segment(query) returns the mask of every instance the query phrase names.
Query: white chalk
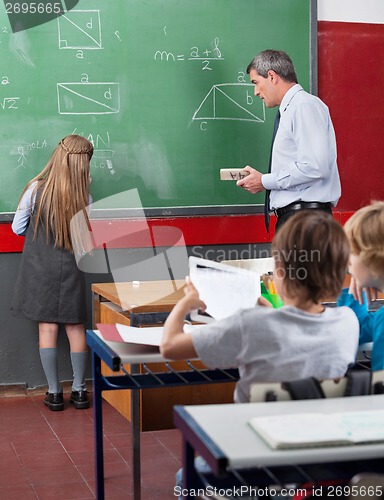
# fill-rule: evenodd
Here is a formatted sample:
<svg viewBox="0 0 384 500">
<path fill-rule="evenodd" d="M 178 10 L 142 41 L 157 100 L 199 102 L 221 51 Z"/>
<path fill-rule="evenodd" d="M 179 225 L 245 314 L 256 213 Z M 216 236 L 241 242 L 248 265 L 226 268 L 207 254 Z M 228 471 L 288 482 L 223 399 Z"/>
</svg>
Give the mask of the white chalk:
<svg viewBox="0 0 384 500">
<path fill-rule="evenodd" d="M 140 282 L 138 281 L 132 281 L 132 285 L 135 286 L 139 286 L 140 284 Z"/>
</svg>

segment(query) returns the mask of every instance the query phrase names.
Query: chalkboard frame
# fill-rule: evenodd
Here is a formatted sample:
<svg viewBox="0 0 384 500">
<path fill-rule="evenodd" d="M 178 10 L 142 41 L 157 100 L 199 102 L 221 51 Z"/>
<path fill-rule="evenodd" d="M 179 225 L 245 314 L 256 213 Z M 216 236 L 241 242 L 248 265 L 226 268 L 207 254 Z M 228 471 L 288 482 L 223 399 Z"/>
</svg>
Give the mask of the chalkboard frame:
<svg viewBox="0 0 384 500">
<path fill-rule="evenodd" d="M 251 204 L 216 206 L 206 206 L 202 205 L 194 206 L 183 206 L 155 207 L 139 209 L 102 209 L 92 211 L 92 218 L 96 219 L 123 218 L 149 217 L 160 218 L 183 216 L 225 215 L 252 214 L 261 214 L 263 211 L 263 205 L 259 203 Z M 309 53 L 310 57 L 309 66 L 309 78 L 310 92 L 316 96 L 318 92 L 318 29 L 317 0 L 309 0 Z M 10 222 L 13 220 L 14 212 L 0 212 L 0 222 Z"/>
</svg>

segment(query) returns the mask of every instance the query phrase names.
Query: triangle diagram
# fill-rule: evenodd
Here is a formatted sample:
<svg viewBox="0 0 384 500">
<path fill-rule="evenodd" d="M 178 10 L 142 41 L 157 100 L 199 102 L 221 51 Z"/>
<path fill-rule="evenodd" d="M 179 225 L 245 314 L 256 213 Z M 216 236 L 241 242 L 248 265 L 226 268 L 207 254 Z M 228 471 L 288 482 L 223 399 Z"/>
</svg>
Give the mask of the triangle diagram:
<svg viewBox="0 0 384 500">
<path fill-rule="evenodd" d="M 212 86 L 209 92 L 193 115 L 193 120 L 231 120 L 240 121 L 265 122 L 265 114 L 264 103 L 258 99 L 256 102 L 254 96 L 252 96 L 252 104 L 248 106 L 247 99 L 247 91 L 245 87 L 253 87 L 252 85 L 236 84 L 221 84 Z"/>
</svg>

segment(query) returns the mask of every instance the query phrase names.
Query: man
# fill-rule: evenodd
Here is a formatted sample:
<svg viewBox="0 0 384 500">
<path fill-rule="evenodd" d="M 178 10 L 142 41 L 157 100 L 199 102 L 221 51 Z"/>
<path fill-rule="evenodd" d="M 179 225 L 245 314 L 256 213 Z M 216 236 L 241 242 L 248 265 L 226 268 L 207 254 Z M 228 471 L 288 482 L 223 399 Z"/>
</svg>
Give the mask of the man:
<svg viewBox="0 0 384 500">
<path fill-rule="evenodd" d="M 256 55 L 246 70 L 254 87 L 254 94 L 262 99 L 268 108 L 279 106 L 280 122 L 275 124 L 277 131 L 274 137 L 271 154 L 270 173 L 264 174 L 247 165 L 244 170 L 250 173 L 236 184 L 253 194 L 266 190 L 266 210 L 277 215 L 276 231 L 291 216 L 299 209 L 320 209 L 332 214 L 332 206 L 336 205 L 341 193 L 340 181 L 336 159 L 336 142 L 334 129 L 327 106 L 317 97 L 307 93 L 298 83 L 294 66 L 289 56 L 282 51 L 266 50 Z M 268 231 L 269 213 L 266 222 Z"/>
</svg>

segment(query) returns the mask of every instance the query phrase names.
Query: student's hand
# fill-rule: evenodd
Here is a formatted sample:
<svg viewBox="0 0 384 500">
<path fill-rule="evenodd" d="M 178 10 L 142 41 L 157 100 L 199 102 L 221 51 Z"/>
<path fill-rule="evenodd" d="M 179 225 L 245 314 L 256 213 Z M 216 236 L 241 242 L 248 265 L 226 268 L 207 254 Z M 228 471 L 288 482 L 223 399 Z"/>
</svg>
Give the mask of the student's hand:
<svg viewBox="0 0 384 500">
<path fill-rule="evenodd" d="M 192 282 L 188 279 L 185 286 L 184 291 L 185 297 L 181 300 L 186 304 L 188 304 L 188 309 L 191 311 L 195 309 L 198 309 L 204 312 L 206 308 L 205 303 L 200 299 L 199 294 Z"/>
<path fill-rule="evenodd" d="M 260 296 L 257 301 L 257 304 L 264 307 L 273 307 L 271 303 L 264 297 Z"/>
<path fill-rule="evenodd" d="M 358 301 L 360 304 L 364 304 L 363 291 L 365 291 L 367 298 L 368 301 L 377 300 L 377 291 L 376 289 L 368 288 L 363 287 L 352 275 L 351 278 L 349 289 L 349 293 L 353 295 L 354 299 Z"/>
<path fill-rule="evenodd" d="M 262 174 L 258 171 L 247 165 L 243 170 L 250 173 L 246 176 L 235 184 L 240 187 L 249 192 L 255 194 L 264 190 L 265 189 L 261 181 Z"/>
<path fill-rule="evenodd" d="M 194 309 L 206 309 L 205 304 L 200 300 L 198 292 L 188 278 L 184 290 L 185 295 L 174 307 L 167 318 L 164 325 L 162 338 L 160 346 L 160 352 L 165 358 L 172 359 L 192 359 L 198 357 L 192 341 L 192 335 L 183 334 L 183 328 L 185 316 Z"/>
</svg>

